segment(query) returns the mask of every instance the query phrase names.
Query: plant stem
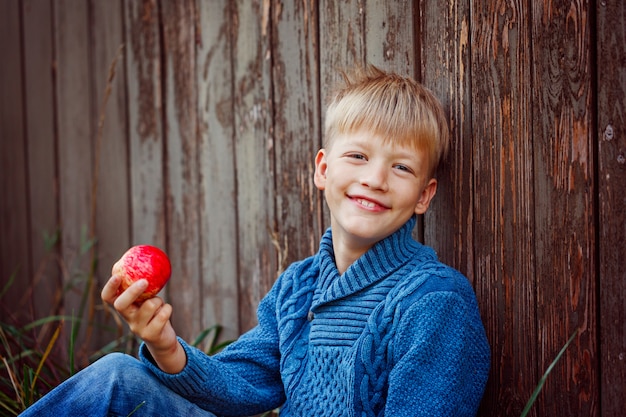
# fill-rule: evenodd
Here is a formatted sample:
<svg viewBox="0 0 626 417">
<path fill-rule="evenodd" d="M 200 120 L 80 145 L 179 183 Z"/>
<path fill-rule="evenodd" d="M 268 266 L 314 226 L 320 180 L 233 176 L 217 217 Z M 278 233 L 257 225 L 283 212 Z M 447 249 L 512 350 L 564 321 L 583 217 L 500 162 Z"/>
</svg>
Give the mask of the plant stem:
<svg viewBox="0 0 626 417">
<path fill-rule="evenodd" d="M 549 374 L 552 370 L 561 357 L 575 337 L 578 333 L 578 328 L 570 337 L 566 343 L 562 348 L 556 357 L 546 370 L 539 383 L 536 387 L 522 412 L 521 417 L 525 417 L 528 413 L 536 400 Z"/>
</svg>

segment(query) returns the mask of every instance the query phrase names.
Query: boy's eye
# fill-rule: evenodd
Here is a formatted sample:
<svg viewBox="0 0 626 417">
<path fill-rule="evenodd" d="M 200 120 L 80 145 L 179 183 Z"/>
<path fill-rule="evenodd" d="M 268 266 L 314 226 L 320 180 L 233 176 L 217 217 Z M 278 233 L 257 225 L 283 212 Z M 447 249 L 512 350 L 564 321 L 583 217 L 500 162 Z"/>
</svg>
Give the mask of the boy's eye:
<svg viewBox="0 0 626 417">
<path fill-rule="evenodd" d="M 348 157 L 356 159 L 364 160 L 366 159 L 364 155 L 360 154 L 349 154 Z"/>
<path fill-rule="evenodd" d="M 396 164 L 394 167 L 397 169 L 402 170 L 400 171 L 412 172 L 410 168 L 404 165 L 400 164 Z"/>
</svg>

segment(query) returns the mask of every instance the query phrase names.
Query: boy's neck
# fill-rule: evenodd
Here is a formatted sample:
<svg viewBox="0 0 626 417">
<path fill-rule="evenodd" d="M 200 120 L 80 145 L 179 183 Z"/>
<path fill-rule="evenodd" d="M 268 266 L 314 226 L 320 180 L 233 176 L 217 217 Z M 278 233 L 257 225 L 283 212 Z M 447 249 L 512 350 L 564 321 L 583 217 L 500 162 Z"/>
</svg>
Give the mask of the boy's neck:
<svg viewBox="0 0 626 417">
<path fill-rule="evenodd" d="M 337 231 L 338 229 L 333 226 L 331 218 L 332 239 L 333 255 L 336 267 L 338 271 L 341 275 L 355 262 L 368 251 L 379 242 L 385 239 L 391 235 L 377 241 L 359 241 L 345 235 Z M 392 234 L 398 233 L 402 228 L 407 228 L 406 233 L 411 234 L 416 221 L 415 215 L 399 229 L 393 232 Z"/>
<path fill-rule="evenodd" d="M 335 263 L 339 273 L 342 274 L 357 260 L 374 245 L 364 246 L 357 246 L 351 245 L 339 238 L 333 235 L 333 248 Z"/>
</svg>

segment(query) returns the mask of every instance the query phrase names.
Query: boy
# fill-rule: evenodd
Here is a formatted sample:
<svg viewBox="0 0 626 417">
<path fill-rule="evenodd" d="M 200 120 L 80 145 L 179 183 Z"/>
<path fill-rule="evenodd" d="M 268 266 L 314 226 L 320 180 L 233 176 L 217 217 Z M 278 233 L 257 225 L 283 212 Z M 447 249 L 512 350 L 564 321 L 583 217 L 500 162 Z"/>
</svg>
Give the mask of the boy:
<svg viewBox="0 0 626 417">
<path fill-rule="evenodd" d="M 90 415 L 176 416 L 253 415 L 280 407 L 282 416 L 475 416 L 486 383 L 490 357 L 489 349 L 472 288 L 463 275 L 439 262 L 433 250 L 411 239 L 417 215 L 425 213 L 436 191 L 435 172 L 448 147 L 448 131 L 441 105 L 428 90 L 412 80 L 370 66 L 345 77 L 345 84 L 337 90 L 327 110 L 324 147 L 315 156 L 314 184 L 323 191 L 331 216 L 331 226 L 322 237 L 318 253 L 287 268 L 258 307 L 258 325 L 216 356 L 209 357 L 177 338 L 169 320 L 173 308 L 157 296 L 138 306 L 132 303 L 147 285 L 143 279 L 119 294 L 120 278 L 113 276 L 102 289 L 102 300 L 113 305 L 143 342 L 139 352 L 140 361 L 122 354 L 109 354 L 55 389 L 23 415 Z"/>
</svg>

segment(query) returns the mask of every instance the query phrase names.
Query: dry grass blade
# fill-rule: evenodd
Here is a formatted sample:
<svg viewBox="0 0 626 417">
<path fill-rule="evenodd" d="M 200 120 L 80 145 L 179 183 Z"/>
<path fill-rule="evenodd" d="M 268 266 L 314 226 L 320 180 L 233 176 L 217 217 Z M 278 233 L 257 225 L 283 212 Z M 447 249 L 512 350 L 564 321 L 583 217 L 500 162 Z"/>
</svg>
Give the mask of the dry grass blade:
<svg viewBox="0 0 626 417">
<path fill-rule="evenodd" d="M 4 356 L 2 356 L 2 360 L 7 370 L 13 388 L 16 395 L 16 399 L 19 401 L 21 408 L 25 408 L 23 391 L 21 387 L 17 382 L 17 380 L 13 372 L 10 367 L 8 362 Z"/>
<path fill-rule="evenodd" d="M 64 323 L 60 322 L 57 328 L 53 334 L 51 339 L 47 346 L 35 372 L 34 377 L 31 383 L 31 393 L 33 392 L 36 382 L 45 362 L 49 355 L 60 334 L 62 327 Z"/>
<path fill-rule="evenodd" d="M 11 385 L 16 395 L 16 399 L 23 408 L 24 406 L 24 395 L 22 387 L 18 382 L 15 374 L 11 368 L 9 362 L 2 354 L 0 356 L 9 376 L 10 382 L 11 380 Z M 11 359 L 12 355 L 9 342 L 3 328 L 0 328 L 0 338 L 2 342 L 2 345 L 6 351 L 9 355 L 9 359 Z"/>
</svg>

